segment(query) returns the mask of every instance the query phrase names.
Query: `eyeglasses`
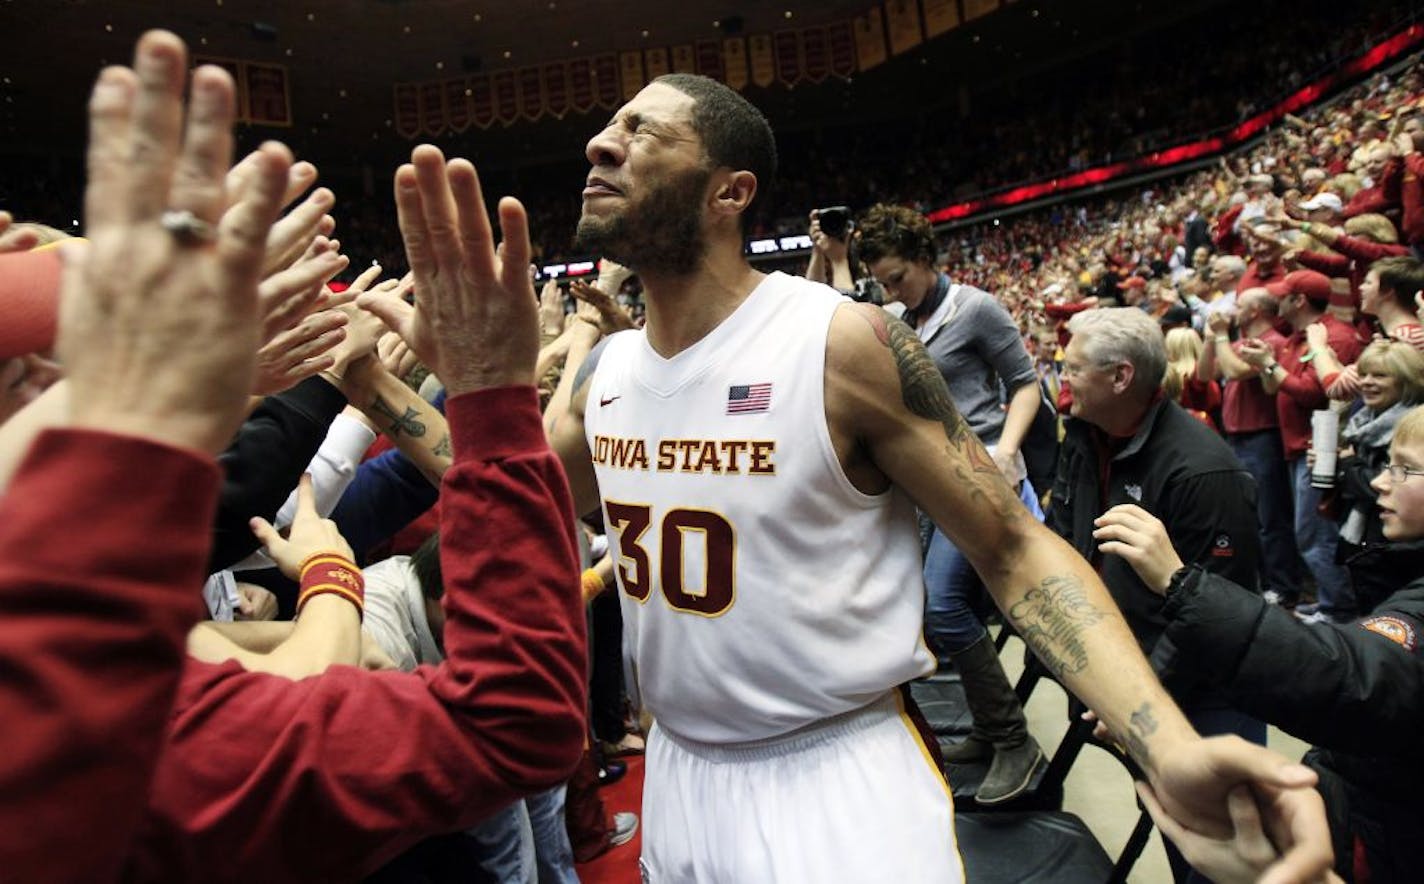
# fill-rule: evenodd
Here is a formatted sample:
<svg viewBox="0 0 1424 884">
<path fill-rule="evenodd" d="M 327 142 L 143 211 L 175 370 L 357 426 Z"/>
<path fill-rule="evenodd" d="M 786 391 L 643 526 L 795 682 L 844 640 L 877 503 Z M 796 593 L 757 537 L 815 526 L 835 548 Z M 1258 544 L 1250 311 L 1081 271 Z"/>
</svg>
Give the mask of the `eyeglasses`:
<svg viewBox="0 0 1424 884">
<path fill-rule="evenodd" d="M 1114 368 L 1114 363 L 1104 363 L 1076 364 L 1065 361 L 1061 367 L 1060 374 L 1065 377 L 1080 376 L 1092 369 L 1100 370 Z"/>
<path fill-rule="evenodd" d="M 1400 464 L 1388 464 L 1381 470 L 1381 475 L 1388 474 L 1391 484 L 1401 484 L 1405 482 L 1409 476 L 1424 475 L 1424 470 L 1410 468 Z"/>
</svg>

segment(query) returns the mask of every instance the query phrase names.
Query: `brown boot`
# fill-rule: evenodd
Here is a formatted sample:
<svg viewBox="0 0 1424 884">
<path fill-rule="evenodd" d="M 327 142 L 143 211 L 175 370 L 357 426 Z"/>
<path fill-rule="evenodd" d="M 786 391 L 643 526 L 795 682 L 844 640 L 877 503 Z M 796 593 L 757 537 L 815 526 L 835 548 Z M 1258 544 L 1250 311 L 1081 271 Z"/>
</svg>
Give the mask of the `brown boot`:
<svg viewBox="0 0 1424 884">
<path fill-rule="evenodd" d="M 974 723 L 974 732 L 961 745 L 970 753 L 976 748 L 968 745 L 975 742 L 992 746 L 993 761 L 975 796 L 976 804 L 993 805 L 1009 801 L 1025 792 L 1044 756 L 1035 740 L 1029 734 L 1023 709 L 998 658 L 997 650 L 989 636 L 985 635 L 971 646 L 951 656 L 960 674 Z M 947 762 L 956 753 L 952 750 L 945 753 Z"/>
</svg>

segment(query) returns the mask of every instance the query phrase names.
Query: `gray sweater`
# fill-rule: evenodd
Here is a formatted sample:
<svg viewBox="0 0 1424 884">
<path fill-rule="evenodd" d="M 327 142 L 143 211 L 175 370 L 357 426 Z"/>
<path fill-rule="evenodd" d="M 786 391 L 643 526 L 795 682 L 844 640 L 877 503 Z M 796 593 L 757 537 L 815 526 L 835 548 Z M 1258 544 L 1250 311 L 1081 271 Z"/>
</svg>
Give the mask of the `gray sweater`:
<svg viewBox="0 0 1424 884">
<path fill-rule="evenodd" d="M 1005 421 L 1000 382 L 1009 395 L 1023 385 L 1036 383 L 1037 377 L 1018 328 L 1007 310 L 988 292 L 969 286 L 951 287 L 945 301 L 919 332 L 948 386 L 952 399 L 976 435 L 987 445 L 998 444 Z"/>
</svg>

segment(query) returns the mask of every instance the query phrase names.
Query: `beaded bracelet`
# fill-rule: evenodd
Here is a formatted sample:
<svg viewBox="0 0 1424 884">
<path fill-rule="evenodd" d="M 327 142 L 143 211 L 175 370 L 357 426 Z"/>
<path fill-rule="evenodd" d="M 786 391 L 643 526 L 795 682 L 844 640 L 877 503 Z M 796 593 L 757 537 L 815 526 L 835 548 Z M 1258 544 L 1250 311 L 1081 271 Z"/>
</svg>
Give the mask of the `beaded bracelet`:
<svg viewBox="0 0 1424 884">
<path fill-rule="evenodd" d="M 361 572 L 353 562 L 335 553 L 325 552 L 308 557 L 300 566 L 300 589 L 297 604 L 298 618 L 307 602 L 316 595 L 330 594 L 340 596 L 354 605 L 359 616 L 364 617 L 364 579 Z"/>
</svg>

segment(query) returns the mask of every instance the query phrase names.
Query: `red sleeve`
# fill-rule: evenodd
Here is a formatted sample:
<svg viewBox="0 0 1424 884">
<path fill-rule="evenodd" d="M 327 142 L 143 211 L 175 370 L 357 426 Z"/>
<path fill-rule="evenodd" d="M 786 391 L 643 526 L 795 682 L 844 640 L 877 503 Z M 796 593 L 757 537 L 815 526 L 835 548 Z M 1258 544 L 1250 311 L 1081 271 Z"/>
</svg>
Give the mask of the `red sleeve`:
<svg viewBox="0 0 1424 884">
<path fill-rule="evenodd" d="M 1306 363 L 1296 371 L 1287 373 L 1280 385 L 1280 392 L 1286 394 L 1301 407 L 1314 409 L 1323 408 L 1327 403 L 1327 398 L 1311 364 Z"/>
<path fill-rule="evenodd" d="M 1366 239 L 1341 234 L 1331 247 L 1350 259 L 1367 264 L 1383 258 L 1409 254 L 1410 250 L 1406 247 L 1395 244 L 1377 243 Z M 1346 260 L 1347 270 L 1333 275 L 1344 275 L 1348 270 L 1348 262 Z"/>
<path fill-rule="evenodd" d="M 1236 205 L 1227 210 L 1218 218 L 1213 238 L 1213 242 L 1219 250 L 1232 253 L 1239 238 L 1234 229 L 1235 222 L 1244 209 L 1244 205 Z"/>
<path fill-rule="evenodd" d="M 366 671 L 341 665 L 296 683 L 273 675 L 245 672 L 233 662 L 216 666 L 189 661 L 148 814 L 153 822 L 130 878 L 196 879 L 215 863 L 232 864 L 252 880 L 358 880 L 427 835 L 466 828 L 514 800 L 565 781 L 581 756 L 586 730 L 586 647 L 572 501 L 561 466 L 545 440 L 534 387 L 508 387 L 461 395 L 447 403 L 455 460 L 443 480 L 441 510 L 446 662 L 410 673 Z"/>
<path fill-rule="evenodd" d="M 1403 208 L 1402 233 L 1406 242 L 1415 243 L 1424 242 L 1424 155 L 1412 153 L 1405 157 L 1405 170 L 1401 185 L 1401 200 Z"/>
<path fill-rule="evenodd" d="M 1348 274 L 1350 267 L 1350 259 L 1342 255 L 1336 255 L 1310 251 L 1302 251 L 1297 255 L 1297 259 L 1302 266 L 1315 270 L 1330 276 L 1343 276 Z"/>
<path fill-rule="evenodd" d="M 1075 302 L 1071 303 L 1059 303 L 1045 304 L 1044 312 L 1047 317 L 1057 320 L 1063 320 L 1068 319 L 1077 314 L 1089 309 L 1089 305 L 1082 302 Z"/>
<path fill-rule="evenodd" d="M 131 437 L 76 430 L 48 430 L 38 437 L 0 505 L 0 733 L 0 875 L 14 881 L 115 881 L 140 816 L 177 688 L 186 633 L 203 612 L 200 591 L 210 544 L 220 475 L 213 459 Z"/>
</svg>

